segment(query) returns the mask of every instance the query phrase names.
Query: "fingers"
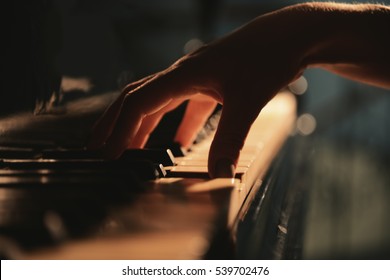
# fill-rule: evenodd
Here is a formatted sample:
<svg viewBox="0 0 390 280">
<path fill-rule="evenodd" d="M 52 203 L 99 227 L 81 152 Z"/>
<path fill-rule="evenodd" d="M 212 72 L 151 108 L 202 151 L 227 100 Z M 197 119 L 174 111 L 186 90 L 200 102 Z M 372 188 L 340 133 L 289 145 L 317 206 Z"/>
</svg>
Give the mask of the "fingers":
<svg viewBox="0 0 390 280">
<path fill-rule="evenodd" d="M 203 95 L 196 95 L 192 98 L 191 98 L 188 104 L 184 115 L 180 125 L 179 126 L 175 138 L 175 142 L 179 143 L 184 147 L 190 147 L 194 141 L 196 137 L 198 132 L 200 131 L 215 108 L 217 104 L 215 100 L 210 97 Z"/>
<path fill-rule="evenodd" d="M 141 126 L 133 140 L 128 147 L 129 148 L 143 148 L 148 140 L 150 135 L 152 132 L 156 127 L 164 115 L 165 114 L 170 111 L 174 109 L 182 103 L 184 101 L 181 99 L 177 99 L 172 101 L 166 106 L 157 112 L 144 118 L 142 122 Z"/>
<path fill-rule="evenodd" d="M 150 118 L 148 122 L 145 126 L 145 130 L 141 132 L 144 136 L 139 138 L 138 143 L 143 143 L 145 138 L 151 129 L 156 125 L 158 120 L 162 116 L 157 113 L 167 107 L 172 100 L 187 98 L 192 93 L 192 89 L 188 87 L 189 83 L 185 83 L 185 77 L 179 72 L 173 71 L 166 72 L 161 72 L 145 82 L 131 93 L 125 96 L 114 126 L 111 133 L 107 139 L 104 152 L 106 157 L 111 158 L 117 158 L 127 147 L 132 146 L 132 142 L 136 139 L 137 132 L 141 127 L 142 121 L 146 116 L 157 114 Z"/>
<path fill-rule="evenodd" d="M 241 149 L 243 146 L 247 135 L 252 124 L 257 117 L 260 111 L 260 106 L 244 102 L 225 102 L 219 124 L 210 149 L 208 164 L 209 171 L 211 178 L 220 177 L 234 177 L 234 170 L 237 164 Z"/>
<path fill-rule="evenodd" d="M 115 158 L 119 157 L 124 150 L 131 145 L 132 142 L 140 128 L 144 117 L 149 113 L 142 110 L 142 105 L 140 105 L 139 99 L 137 100 L 130 95 L 125 97 L 125 98 L 111 134 L 106 141 L 104 149 L 104 153 L 107 158 Z M 155 99 L 153 105 L 155 105 L 157 111 L 161 108 L 165 107 L 171 101 L 170 99 L 166 100 L 162 98 L 158 98 L 160 99 Z M 153 107 L 150 105 L 148 109 L 153 111 Z"/>
<path fill-rule="evenodd" d="M 97 121 L 92 129 L 91 136 L 87 145 L 88 149 L 97 149 L 103 146 L 105 140 L 111 132 L 114 123 L 119 113 L 124 99 L 127 93 L 122 92 L 120 96 L 111 104 L 101 117 Z"/>
<path fill-rule="evenodd" d="M 130 84 L 125 87 L 120 95 L 107 109 L 94 125 L 91 132 L 91 136 L 87 145 L 88 149 L 97 149 L 102 147 L 104 143 L 107 138 L 111 133 L 115 122 L 120 112 L 121 107 L 124 100 L 127 94 L 133 90 L 141 85 L 153 76 L 149 76 Z"/>
</svg>

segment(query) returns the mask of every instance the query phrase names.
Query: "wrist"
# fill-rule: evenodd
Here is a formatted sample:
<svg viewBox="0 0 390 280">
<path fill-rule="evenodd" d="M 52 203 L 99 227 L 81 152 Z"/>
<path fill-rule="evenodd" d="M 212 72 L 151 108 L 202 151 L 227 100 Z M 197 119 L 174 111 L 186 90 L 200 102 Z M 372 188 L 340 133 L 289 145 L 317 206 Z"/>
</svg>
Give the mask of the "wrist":
<svg viewBox="0 0 390 280">
<path fill-rule="evenodd" d="M 389 63 L 389 61 L 384 61 L 388 56 L 389 43 L 387 30 L 390 25 L 390 8 L 382 5 L 360 4 L 312 3 L 303 3 L 295 6 L 293 9 L 299 19 L 299 25 L 302 29 L 302 39 L 304 42 L 302 50 L 302 64 L 304 68 L 311 67 L 329 65 L 346 65 L 361 66 L 372 64 Z"/>
</svg>

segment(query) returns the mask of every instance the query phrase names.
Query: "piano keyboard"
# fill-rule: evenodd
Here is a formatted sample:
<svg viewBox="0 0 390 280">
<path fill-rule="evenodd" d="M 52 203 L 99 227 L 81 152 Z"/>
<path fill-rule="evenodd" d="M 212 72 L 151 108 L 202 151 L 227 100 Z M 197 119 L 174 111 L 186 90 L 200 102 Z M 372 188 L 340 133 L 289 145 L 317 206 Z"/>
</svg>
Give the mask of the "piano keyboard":
<svg viewBox="0 0 390 280">
<path fill-rule="evenodd" d="M 234 179 L 210 179 L 207 170 L 207 158 L 212 136 L 193 146 L 185 155 L 175 156 L 169 151 L 127 151 L 119 161 L 107 161 L 100 159 L 98 155 L 88 151 L 70 152 L 58 150 L 44 151 L 27 159 L 4 151 L 0 165 L 0 239 L 5 245 L 0 246 L 0 253 L 8 258 L 41 259 L 193 259 L 229 254 L 226 245 L 233 239 L 237 222 L 242 219 L 253 197 L 262 185 L 262 180 L 274 158 L 292 130 L 295 119 L 295 98 L 288 92 L 278 94 L 264 109 L 252 127 L 241 153 Z M 225 248 L 215 255 L 215 247 Z"/>
</svg>

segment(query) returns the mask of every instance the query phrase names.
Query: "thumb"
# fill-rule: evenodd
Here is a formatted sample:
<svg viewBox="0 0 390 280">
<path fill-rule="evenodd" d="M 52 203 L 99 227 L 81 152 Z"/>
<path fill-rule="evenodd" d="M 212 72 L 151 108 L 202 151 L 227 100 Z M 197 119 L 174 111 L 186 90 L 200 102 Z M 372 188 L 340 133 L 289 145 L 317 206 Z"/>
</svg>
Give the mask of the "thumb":
<svg viewBox="0 0 390 280">
<path fill-rule="evenodd" d="M 234 101 L 236 102 L 224 102 L 220 121 L 215 135 L 210 148 L 208 163 L 209 174 L 212 178 L 219 177 L 234 177 L 234 171 L 238 161 L 241 150 L 245 142 L 246 137 L 249 131 L 251 126 L 259 114 L 261 108 L 256 104 L 246 104 L 250 102 Z"/>
</svg>

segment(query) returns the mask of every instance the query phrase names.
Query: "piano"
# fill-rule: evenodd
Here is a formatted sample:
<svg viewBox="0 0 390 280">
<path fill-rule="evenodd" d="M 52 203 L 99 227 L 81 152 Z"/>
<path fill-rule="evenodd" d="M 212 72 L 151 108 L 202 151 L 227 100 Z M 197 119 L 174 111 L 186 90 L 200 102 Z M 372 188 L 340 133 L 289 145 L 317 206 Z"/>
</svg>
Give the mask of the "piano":
<svg viewBox="0 0 390 280">
<path fill-rule="evenodd" d="M 207 160 L 208 150 L 213 134 L 212 129 L 206 138 L 193 145 L 189 150 L 151 149 L 125 151 L 120 159 L 111 161 L 100 158 L 94 151 L 50 145 L 42 137 L 42 133 L 38 133 L 40 140 L 34 138 L 38 127 L 44 128 L 48 138 L 64 139 L 67 130 L 64 126 L 94 119 L 88 115 L 99 115 L 85 112 L 85 104 L 93 104 L 100 110 L 115 97 L 114 93 L 69 102 L 67 109 L 78 113 L 71 118 L 68 113 L 62 116 L 44 115 L 29 117 L 28 113 L 20 114 L 3 119 L 0 126 L 9 132 L 9 137 L 20 134 L 20 142 L 7 143 L 7 134 L 3 137 L 0 152 L 0 252 L 2 258 L 11 259 L 219 259 L 237 259 L 237 246 L 236 241 L 239 224 L 245 217 L 256 196 L 266 196 L 269 188 L 265 179 L 269 170 L 294 128 L 296 109 L 295 97 L 291 92 L 285 91 L 280 93 L 265 107 L 252 127 L 241 153 L 235 178 L 210 179 L 207 172 Z"/>
<path fill-rule="evenodd" d="M 129 3 L 125 1 L 99 2 L 84 0 L 71 1 L 41 0 L 33 2 L 21 0 L 12 4 L 9 11 L 14 21 L 9 24 L 3 36 L 8 55 L 3 62 L 6 73 L 3 78 L 0 100 L 0 255 L 2 259 L 233 259 L 242 257 L 240 241 L 248 236 L 242 229 L 243 222 L 253 216 L 252 212 L 266 216 L 270 209 L 281 205 L 282 199 L 269 200 L 273 189 L 274 167 L 284 160 L 283 151 L 294 129 L 296 114 L 296 97 L 287 89 L 282 91 L 265 107 L 252 127 L 242 152 L 234 179 L 209 179 L 206 165 L 209 146 L 218 118 L 217 110 L 210 118 L 201 135 L 190 149 L 185 151 L 166 140 L 157 129 L 157 140 L 165 139 L 161 144 L 153 140 L 147 149 L 126 151 L 120 159 L 113 161 L 105 160 L 96 152 L 83 149 L 87 135 L 93 124 L 107 106 L 117 97 L 119 88 L 134 78 L 160 69 L 173 61 L 183 46 L 182 38 L 192 33 L 198 24 L 204 40 L 212 40 L 218 2 L 203 1 L 196 12 L 187 4 L 169 6 L 155 14 L 153 8 L 143 1 Z M 255 240 L 261 240 L 272 252 L 277 241 L 265 238 L 268 218 L 260 218 L 262 231 Z M 169 46 L 165 46 L 161 36 L 171 39 L 176 19 L 182 27 L 184 13 L 189 30 L 176 30 Z M 172 21 L 157 27 L 151 17 L 161 21 L 161 14 L 167 15 Z M 278 225 L 272 224 L 272 231 L 278 230 Z"/>
<path fill-rule="evenodd" d="M 283 90 L 264 110 L 253 126 L 242 154 L 235 179 L 208 179 L 205 162 L 209 145 L 218 117 L 218 111 L 212 116 L 190 150 L 182 150 L 171 142 L 186 104 L 166 116 L 152 136 L 145 150 L 126 151 L 119 161 L 106 161 L 97 153 L 83 149 L 90 128 L 103 111 L 117 96 L 120 89 L 127 83 L 165 68 L 185 52 L 260 14 L 286 4 L 276 1 L 161 1 L 22 0 L 12 2 L 5 11 L 13 18 L 2 27 L 4 54 L 0 97 L 0 259 L 306 259 L 390 259 L 389 198 L 389 133 L 388 129 L 390 104 L 388 92 L 351 83 L 315 70 L 304 73 L 311 83 L 310 94 L 292 96 L 290 90 Z"/>
</svg>

